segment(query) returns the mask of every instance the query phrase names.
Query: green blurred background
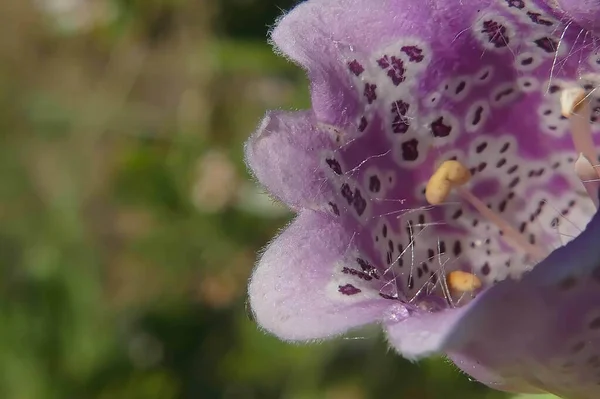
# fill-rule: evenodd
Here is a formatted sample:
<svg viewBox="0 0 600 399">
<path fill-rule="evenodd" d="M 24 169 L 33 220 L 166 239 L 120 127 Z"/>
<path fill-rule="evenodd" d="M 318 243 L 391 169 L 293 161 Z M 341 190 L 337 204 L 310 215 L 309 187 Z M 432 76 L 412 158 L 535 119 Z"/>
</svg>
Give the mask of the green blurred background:
<svg viewBox="0 0 600 399">
<path fill-rule="evenodd" d="M 300 346 L 285 344 L 259 331 L 246 307 L 246 284 L 258 251 L 291 217 L 284 207 L 271 201 L 249 178 L 243 163 L 242 144 L 268 108 L 307 108 L 307 83 L 301 70 L 274 55 L 266 42 L 266 32 L 279 14 L 293 5 L 293 0 L 24 0 L 0 2 L 0 177 L 0 399 L 172 399 L 185 398 L 386 399 L 505 398 L 468 379 L 442 358 L 411 364 L 389 350 L 378 328 L 369 328 L 329 343 Z"/>
</svg>

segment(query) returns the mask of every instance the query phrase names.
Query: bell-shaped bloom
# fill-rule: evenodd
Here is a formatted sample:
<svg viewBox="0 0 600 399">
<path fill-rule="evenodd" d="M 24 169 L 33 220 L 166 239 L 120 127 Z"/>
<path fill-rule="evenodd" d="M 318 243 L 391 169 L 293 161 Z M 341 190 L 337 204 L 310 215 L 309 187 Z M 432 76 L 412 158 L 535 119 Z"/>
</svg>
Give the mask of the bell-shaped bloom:
<svg viewBox="0 0 600 399">
<path fill-rule="evenodd" d="M 518 392 L 551 392 L 569 399 L 595 399 L 600 397 L 600 215 L 596 214 L 598 195 L 597 155 L 594 146 L 600 126 L 595 117 L 600 107 L 600 42 L 595 25 L 598 8 L 589 0 L 463 0 L 459 1 L 383 0 L 308 0 L 282 17 L 271 34 L 277 50 L 304 68 L 310 78 L 312 109 L 301 112 L 270 111 L 246 145 L 246 161 L 261 185 L 298 213 L 294 221 L 268 246 L 260 258 L 249 286 L 250 303 L 258 323 L 266 330 L 287 341 L 321 340 L 369 323 L 381 323 L 393 348 L 411 360 L 442 352 L 473 377 L 497 389 Z M 582 11 L 586 3 L 593 6 L 588 13 Z"/>
</svg>

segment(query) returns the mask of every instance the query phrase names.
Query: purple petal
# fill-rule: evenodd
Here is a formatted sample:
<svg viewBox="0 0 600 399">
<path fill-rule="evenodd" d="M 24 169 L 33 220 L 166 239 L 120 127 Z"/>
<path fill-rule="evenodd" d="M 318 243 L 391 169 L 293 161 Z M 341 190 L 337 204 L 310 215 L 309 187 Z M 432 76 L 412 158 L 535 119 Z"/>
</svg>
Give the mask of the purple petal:
<svg viewBox="0 0 600 399">
<path fill-rule="evenodd" d="M 443 345 L 445 351 L 458 354 L 463 360 L 467 359 L 499 374 L 509 385 L 520 386 L 525 384 L 568 398 L 590 399 L 600 397 L 600 296 L 600 212 L 593 219 L 581 235 L 565 246 L 555 251 L 519 281 L 503 281 L 482 294 L 466 307 L 466 311 Z"/>
<path fill-rule="evenodd" d="M 246 162 L 260 183 L 274 196 L 294 208 L 322 208 L 327 202 L 328 185 L 324 183 L 325 177 L 320 168 L 321 152 L 328 147 L 330 140 L 326 133 L 316 128 L 314 119 L 311 112 L 290 112 L 272 111 L 267 114 L 258 129 L 245 145 Z"/>
<path fill-rule="evenodd" d="M 250 303 L 258 324 L 268 331 L 285 340 L 307 340 L 323 338 L 343 333 L 348 330 L 365 324 L 381 320 L 385 309 L 393 302 L 378 296 L 378 290 L 374 289 L 362 279 L 350 274 L 340 273 L 342 269 L 350 267 L 347 252 L 352 239 L 339 224 L 329 217 L 321 213 L 310 211 L 303 211 L 291 225 L 276 239 L 269 245 L 259 261 L 250 282 L 249 291 Z"/>
</svg>

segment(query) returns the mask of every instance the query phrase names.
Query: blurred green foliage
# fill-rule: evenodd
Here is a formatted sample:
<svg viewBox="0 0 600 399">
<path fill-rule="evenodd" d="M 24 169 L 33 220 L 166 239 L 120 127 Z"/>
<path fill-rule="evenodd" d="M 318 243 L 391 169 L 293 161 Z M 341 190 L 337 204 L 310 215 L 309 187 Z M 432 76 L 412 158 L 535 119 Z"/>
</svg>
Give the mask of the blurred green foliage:
<svg viewBox="0 0 600 399">
<path fill-rule="evenodd" d="M 504 398 L 460 374 L 453 366 L 439 358 L 412 365 L 389 350 L 377 329 L 368 329 L 328 343 L 299 346 L 285 344 L 259 330 L 245 308 L 245 285 L 258 251 L 292 216 L 257 191 L 246 173 L 242 158 L 242 143 L 268 108 L 302 108 L 308 106 L 307 84 L 302 71 L 272 53 L 266 42 L 266 32 L 283 9 L 291 7 L 294 1 L 242 0 L 211 1 L 205 0 L 99 0 L 75 1 L 44 0 L 1 3 L 0 44 L 0 152 L 0 251 L 0 397 L 4 399 L 38 399 L 313 398 L 342 399 L 379 398 L 437 399 Z"/>
</svg>

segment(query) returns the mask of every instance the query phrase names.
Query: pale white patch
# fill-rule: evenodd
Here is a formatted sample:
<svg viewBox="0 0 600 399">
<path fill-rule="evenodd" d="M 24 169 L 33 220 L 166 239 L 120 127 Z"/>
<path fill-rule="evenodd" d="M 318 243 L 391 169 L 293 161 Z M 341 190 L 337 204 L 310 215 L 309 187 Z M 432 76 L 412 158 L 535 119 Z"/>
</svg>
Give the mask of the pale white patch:
<svg viewBox="0 0 600 399">
<path fill-rule="evenodd" d="M 540 81 L 533 77 L 521 77 L 517 79 L 517 85 L 522 92 L 528 93 L 535 92 L 539 91 L 540 87 Z"/>
<path fill-rule="evenodd" d="M 431 93 L 425 97 L 423 101 L 423 105 L 428 108 L 431 108 L 437 106 L 444 95 L 438 91 Z"/>
<path fill-rule="evenodd" d="M 567 134 L 569 130 L 569 120 L 562 116 L 559 102 L 551 100 L 543 103 L 542 103 L 538 109 L 538 114 L 541 122 L 540 126 L 542 127 L 543 132 L 555 137 L 561 137 Z"/>
<path fill-rule="evenodd" d="M 344 267 L 350 267 L 351 263 L 352 262 L 340 261 L 334 264 L 332 272 L 332 278 L 325 288 L 327 297 L 333 300 L 348 303 L 358 303 L 366 300 L 379 298 L 379 291 L 374 280 L 366 281 L 354 275 L 348 274 L 343 272 Z M 340 287 L 346 287 L 348 284 L 361 291 L 352 295 L 345 295 L 340 292 Z M 361 268 L 355 267 L 356 271 Z"/>
<path fill-rule="evenodd" d="M 600 70 L 600 53 L 594 52 L 592 52 L 587 58 L 587 62 L 589 66 L 596 70 Z"/>
<path fill-rule="evenodd" d="M 529 51 L 525 51 L 519 53 L 515 58 L 514 64 L 517 70 L 524 71 L 532 71 L 536 69 L 541 65 L 544 60 L 544 58 L 535 52 Z"/>
</svg>

